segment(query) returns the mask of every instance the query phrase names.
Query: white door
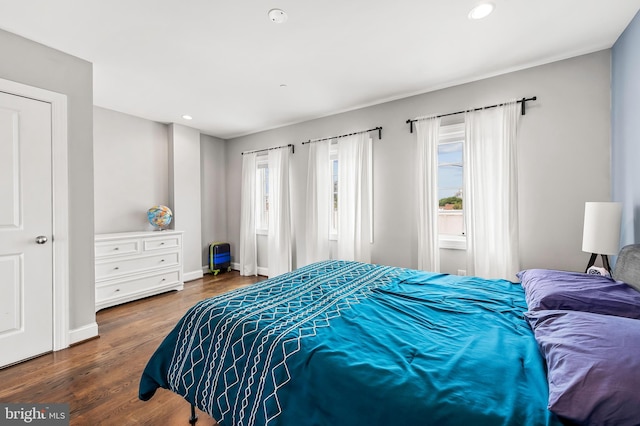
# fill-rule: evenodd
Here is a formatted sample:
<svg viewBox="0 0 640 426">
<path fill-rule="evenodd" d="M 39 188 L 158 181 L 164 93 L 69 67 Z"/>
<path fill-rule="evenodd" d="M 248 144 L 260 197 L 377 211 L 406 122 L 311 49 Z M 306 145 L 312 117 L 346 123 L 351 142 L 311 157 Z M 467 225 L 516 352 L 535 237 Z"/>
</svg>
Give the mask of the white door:
<svg viewBox="0 0 640 426">
<path fill-rule="evenodd" d="M 53 267 L 52 220 L 52 152 L 51 104 L 44 102 L 0 92 L 0 349 L 0 367 L 20 361 L 53 350 Z"/>
</svg>

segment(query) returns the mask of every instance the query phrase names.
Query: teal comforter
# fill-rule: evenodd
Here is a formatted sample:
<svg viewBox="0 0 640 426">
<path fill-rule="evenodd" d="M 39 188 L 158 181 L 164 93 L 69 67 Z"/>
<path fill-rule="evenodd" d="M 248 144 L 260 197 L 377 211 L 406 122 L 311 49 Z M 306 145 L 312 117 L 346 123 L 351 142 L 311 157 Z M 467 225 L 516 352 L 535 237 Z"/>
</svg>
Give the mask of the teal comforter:
<svg viewBox="0 0 640 426">
<path fill-rule="evenodd" d="M 152 356 L 141 378 L 139 394 L 144 401 L 152 397 L 158 387 L 171 389 L 225 425 L 309 425 L 344 426 L 367 425 L 536 425 L 559 424 L 557 418 L 547 410 L 548 390 L 544 364 L 532 332 L 522 315 L 526 310 L 522 286 L 506 281 L 453 276 L 353 262 L 330 261 L 313 264 L 254 285 L 201 301 L 189 310 Z"/>
</svg>

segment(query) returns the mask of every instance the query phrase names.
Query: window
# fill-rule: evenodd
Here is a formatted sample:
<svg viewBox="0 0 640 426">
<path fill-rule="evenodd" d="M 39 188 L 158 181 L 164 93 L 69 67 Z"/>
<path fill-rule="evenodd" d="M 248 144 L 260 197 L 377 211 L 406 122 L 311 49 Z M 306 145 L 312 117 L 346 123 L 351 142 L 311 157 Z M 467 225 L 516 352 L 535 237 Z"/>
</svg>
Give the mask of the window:
<svg viewBox="0 0 640 426">
<path fill-rule="evenodd" d="M 333 142 L 330 146 L 330 162 L 331 172 L 332 196 L 330 216 L 330 239 L 337 240 L 338 204 L 338 162 L 337 143 Z"/>
<path fill-rule="evenodd" d="M 268 230 L 269 218 L 269 178 L 268 157 L 265 155 L 257 157 L 256 162 L 256 218 L 255 223 L 257 234 L 266 234 Z"/>
<path fill-rule="evenodd" d="M 438 190 L 439 208 L 438 223 L 441 248 L 466 248 L 463 209 L 463 149 L 465 134 L 465 124 L 459 122 L 450 124 L 441 124 L 440 131 L 438 153 Z"/>
</svg>

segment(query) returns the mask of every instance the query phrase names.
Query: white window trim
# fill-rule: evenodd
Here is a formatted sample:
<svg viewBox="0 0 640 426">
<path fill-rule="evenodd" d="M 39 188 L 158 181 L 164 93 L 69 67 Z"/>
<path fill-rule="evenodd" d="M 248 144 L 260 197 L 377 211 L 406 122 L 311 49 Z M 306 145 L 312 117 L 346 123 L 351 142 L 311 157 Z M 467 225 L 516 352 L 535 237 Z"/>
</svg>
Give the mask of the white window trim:
<svg viewBox="0 0 640 426">
<path fill-rule="evenodd" d="M 268 155 L 258 155 L 256 158 L 256 178 L 259 168 L 266 166 L 268 168 Z M 256 235 L 268 235 L 268 222 L 266 227 L 259 227 L 258 221 L 256 216 Z M 256 187 L 256 193 L 263 195 L 263 188 Z M 259 205 L 262 205 L 262 197 L 260 197 Z M 257 211 L 257 206 L 256 207 L 256 213 Z M 256 195 L 256 199 L 258 198 Z M 258 200 L 255 201 L 258 202 Z"/>
<path fill-rule="evenodd" d="M 456 123 L 454 124 L 441 125 L 438 144 L 441 145 L 460 142 L 460 139 L 464 141 L 465 123 Z M 439 249 L 463 250 L 467 250 L 467 242 L 466 235 L 459 235 L 439 234 Z"/>
<path fill-rule="evenodd" d="M 337 143 L 333 142 L 330 146 L 330 151 L 329 156 L 331 175 L 331 193 L 330 210 L 329 214 L 330 219 L 329 240 L 332 241 L 337 241 L 338 237 L 337 226 L 335 232 L 331 226 L 331 222 L 333 215 L 333 161 L 338 160 L 338 150 Z"/>
<path fill-rule="evenodd" d="M 453 235 L 439 235 L 439 248 L 442 249 L 463 250 L 467 250 L 467 241 L 466 236 L 462 235 L 461 236 Z"/>
</svg>

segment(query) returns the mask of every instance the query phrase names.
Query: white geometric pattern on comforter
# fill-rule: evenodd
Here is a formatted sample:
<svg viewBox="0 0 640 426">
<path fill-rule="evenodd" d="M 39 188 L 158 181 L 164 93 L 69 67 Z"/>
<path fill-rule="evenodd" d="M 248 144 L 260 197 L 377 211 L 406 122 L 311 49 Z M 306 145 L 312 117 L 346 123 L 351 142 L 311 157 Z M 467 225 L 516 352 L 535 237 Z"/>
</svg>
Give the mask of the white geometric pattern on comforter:
<svg viewBox="0 0 640 426">
<path fill-rule="evenodd" d="M 383 267 L 353 262 L 327 261 L 307 266 L 286 274 L 200 302 L 188 314 L 178 334 L 178 342 L 169 370 L 169 383 L 173 391 L 183 395 L 194 392 L 194 404 L 212 414 L 215 403 L 221 415 L 219 422 L 241 426 L 266 425 L 282 412 L 277 391 L 289 382 L 290 375 L 286 360 L 299 351 L 301 339 L 316 335 L 316 329 L 330 326 L 330 321 L 370 294 L 372 289 L 385 285 L 402 271 L 398 268 Z M 198 378 L 197 370 L 203 371 Z"/>
</svg>

